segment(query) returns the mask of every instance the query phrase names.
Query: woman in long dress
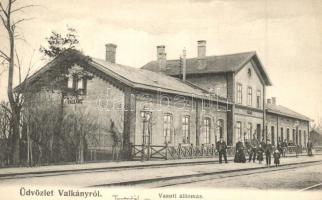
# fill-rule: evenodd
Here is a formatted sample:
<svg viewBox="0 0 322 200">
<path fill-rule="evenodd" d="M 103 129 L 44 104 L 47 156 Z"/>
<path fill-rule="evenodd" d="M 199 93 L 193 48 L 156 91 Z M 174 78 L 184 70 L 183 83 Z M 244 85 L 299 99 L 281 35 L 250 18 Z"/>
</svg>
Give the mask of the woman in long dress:
<svg viewBox="0 0 322 200">
<path fill-rule="evenodd" d="M 246 159 L 244 151 L 244 147 L 243 143 L 239 140 L 236 144 L 236 151 L 235 155 L 234 162 L 239 163 L 245 163 L 246 161 Z"/>
</svg>

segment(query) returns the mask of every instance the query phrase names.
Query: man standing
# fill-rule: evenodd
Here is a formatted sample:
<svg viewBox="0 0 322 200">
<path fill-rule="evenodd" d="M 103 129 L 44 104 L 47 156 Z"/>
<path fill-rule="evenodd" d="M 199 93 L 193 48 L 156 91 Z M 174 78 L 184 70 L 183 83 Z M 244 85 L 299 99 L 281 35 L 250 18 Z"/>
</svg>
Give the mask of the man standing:
<svg viewBox="0 0 322 200">
<path fill-rule="evenodd" d="M 308 156 L 313 156 L 312 150 L 313 148 L 313 144 L 310 139 L 309 139 L 307 143 L 307 148 Z"/>
<path fill-rule="evenodd" d="M 114 122 L 111 119 L 110 121 L 111 125 L 110 127 L 110 131 L 113 142 L 112 149 L 112 156 L 113 160 L 119 161 L 119 157 L 121 152 L 122 144 L 122 139 L 121 134 L 117 129 L 115 126 Z"/>
<path fill-rule="evenodd" d="M 251 147 L 250 151 L 249 158 L 248 162 L 250 162 L 252 159 L 254 163 L 255 162 L 257 154 L 258 140 L 254 137 L 251 141 Z"/>
<path fill-rule="evenodd" d="M 265 151 L 266 161 L 266 165 L 271 165 L 271 156 L 273 148 L 271 143 L 270 140 L 268 140 L 266 146 Z"/>
<path fill-rule="evenodd" d="M 227 147 L 226 143 L 223 139 L 222 136 L 219 141 L 218 140 L 216 147 L 217 145 L 217 150 L 219 153 L 219 163 L 222 163 L 222 155 L 224 158 L 226 164 L 227 162 Z"/>
</svg>

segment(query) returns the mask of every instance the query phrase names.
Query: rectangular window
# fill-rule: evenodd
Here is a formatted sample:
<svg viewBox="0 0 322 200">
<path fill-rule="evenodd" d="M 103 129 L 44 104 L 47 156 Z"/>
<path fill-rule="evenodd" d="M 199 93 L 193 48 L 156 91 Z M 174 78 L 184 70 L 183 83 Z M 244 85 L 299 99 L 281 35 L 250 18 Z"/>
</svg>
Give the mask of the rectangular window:
<svg viewBox="0 0 322 200">
<path fill-rule="evenodd" d="M 68 77 L 67 87 L 70 89 L 76 90 L 80 93 L 79 94 L 85 95 L 83 94 L 86 94 L 87 79 L 83 77 L 80 78 L 75 75 L 71 76 Z"/>
<path fill-rule="evenodd" d="M 70 76 L 68 78 L 68 88 L 72 89 L 73 87 L 73 78 L 74 77 Z"/>
<path fill-rule="evenodd" d="M 83 80 L 83 78 L 79 78 L 77 81 L 77 89 L 84 89 Z"/>
<path fill-rule="evenodd" d="M 259 89 L 256 94 L 256 108 L 261 109 L 261 103 L 262 105 L 261 98 L 261 92 Z"/>
<path fill-rule="evenodd" d="M 238 83 L 237 86 L 237 102 L 238 104 L 242 104 L 242 84 Z"/>
<path fill-rule="evenodd" d="M 243 140 L 242 139 L 242 126 L 241 122 L 237 122 L 236 125 L 236 142 L 239 141 Z"/>
<path fill-rule="evenodd" d="M 168 113 L 166 113 L 165 115 L 164 113 L 163 124 L 163 132 L 165 140 L 165 143 L 173 143 L 174 138 L 173 138 L 171 129 L 172 129 L 173 118 L 172 114 Z"/>
<path fill-rule="evenodd" d="M 211 126 L 210 122 L 210 118 L 206 117 L 207 118 L 204 118 L 203 122 L 203 126 L 202 141 L 203 144 L 209 144 L 210 142 L 210 130 Z"/>
<path fill-rule="evenodd" d="M 291 129 L 287 128 L 287 139 L 286 137 L 288 143 L 290 140 L 290 130 Z"/>
<path fill-rule="evenodd" d="M 297 144 L 295 143 L 296 141 L 296 130 L 294 129 L 293 128 L 292 139 L 293 144 Z"/>
<path fill-rule="evenodd" d="M 247 92 L 247 104 L 248 106 L 252 106 L 252 88 L 250 87 L 248 87 Z"/>
<path fill-rule="evenodd" d="M 182 125 L 183 139 L 183 143 L 190 143 L 190 116 L 188 115 L 184 116 L 183 115 L 182 121 Z"/>
<path fill-rule="evenodd" d="M 224 137 L 224 120 L 220 119 L 218 120 L 217 121 L 216 136 L 216 142 L 220 140 L 219 139 Z"/>
<path fill-rule="evenodd" d="M 306 146 L 307 142 L 307 140 L 306 131 L 303 132 L 304 138 L 304 146 Z"/>
<path fill-rule="evenodd" d="M 247 126 L 247 134 L 245 139 L 250 140 L 252 137 L 252 123 L 248 123 Z"/>
<path fill-rule="evenodd" d="M 299 136 L 298 140 L 298 144 L 301 145 L 302 145 L 302 134 L 300 129 L 299 131 L 299 133 L 298 138 Z"/>
</svg>

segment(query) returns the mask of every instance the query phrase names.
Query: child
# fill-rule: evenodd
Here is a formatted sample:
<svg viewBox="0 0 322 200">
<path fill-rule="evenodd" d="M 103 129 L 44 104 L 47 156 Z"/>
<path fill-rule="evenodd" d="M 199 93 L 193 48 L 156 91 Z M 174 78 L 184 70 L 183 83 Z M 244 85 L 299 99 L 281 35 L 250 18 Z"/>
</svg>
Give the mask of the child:
<svg viewBox="0 0 322 200">
<path fill-rule="evenodd" d="M 275 166 L 279 166 L 280 164 L 280 153 L 278 149 L 277 148 L 274 152 L 273 157 L 274 155 L 274 162 Z"/>
<path fill-rule="evenodd" d="M 257 154 L 258 152 L 257 159 L 259 162 L 260 165 L 263 160 L 263 156 L 264 150 L 261 144 L 259 144 L 258 150 Z"/>
</svg>

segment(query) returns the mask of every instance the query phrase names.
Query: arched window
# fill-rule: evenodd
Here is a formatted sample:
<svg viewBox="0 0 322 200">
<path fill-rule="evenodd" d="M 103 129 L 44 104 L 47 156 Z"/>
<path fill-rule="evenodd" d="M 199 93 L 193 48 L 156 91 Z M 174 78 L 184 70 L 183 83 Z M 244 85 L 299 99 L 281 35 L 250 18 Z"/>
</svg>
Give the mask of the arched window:
<svg viewBox="0 0 322 200">
<path fill-rule="evenodd" d="M 163 119 L 163 132 L 165 140 L 165 143 L 172 143 L 174 142 L 174 138 L 172 132 L 173 121 L 173 117 L 171 113 L 165 113 Z"/>
<path fill-rule="evenodd" d="M 275 130 L 274 126 L 271 126 L 271 144 L 274 145 L 275 145 Z"/>
<path fill-rule="evenodd" d="M 183 143 L 190 143 L 190 117 L 189 115 L 185 115 L 184 117 L 183 115 L 182 122 L 182 131 Z"/>
</svg>

